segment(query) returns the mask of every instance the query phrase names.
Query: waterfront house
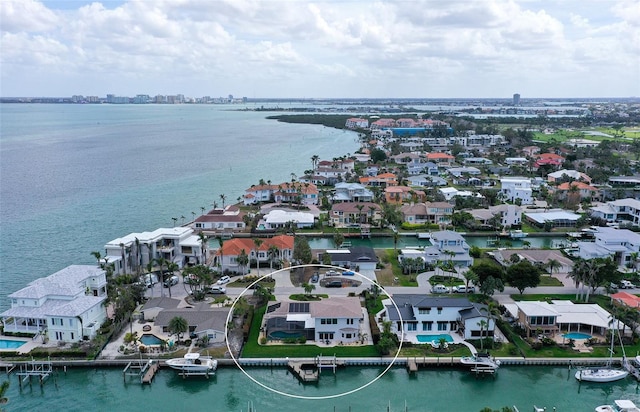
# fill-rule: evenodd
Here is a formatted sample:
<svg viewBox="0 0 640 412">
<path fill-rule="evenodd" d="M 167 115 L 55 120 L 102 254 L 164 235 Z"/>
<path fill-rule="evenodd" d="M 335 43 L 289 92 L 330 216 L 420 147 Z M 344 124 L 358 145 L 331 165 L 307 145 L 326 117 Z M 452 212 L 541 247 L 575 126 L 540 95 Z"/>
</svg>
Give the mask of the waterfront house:
<svg viewBox="0 0 640 412">
<path fill-rule="evenodd" d="M 504 199 L 515 203 L 517 199 L 520 199 L 521 204 L 533 204 L 533 197 L 530 178 L 518 177 L 504 177 L 500 179 L 501 185 L 500 193 Z"/>
<path fill-rule="evenodd" d="M 439 261 L 450 261 L 454 266 L 461 267 L 470 267 L 473 263 L 473 259 L 469 254 L 469 247 L 462 235 L 456 232 L 448 230 L 431 232 L 430 237 L 432 246 L 425 249 L 425 256 L 427 263 L 435 264 Z"/>
<path fill-rule="evenodd" d="M 332 168 L 342 170 L 348 173 L 353 174 L 355 166 L 355 161 L 349 157 L 344 159 L 324 160 L 319 161 L 316 168 Z"/>
<path fill-rule="evenodd" d="M 245 193 L 243 197 L 243 201 L 244 205 L 252 205 L 267 202 L 273 201 L 273 193 L 276 189 L 278 185 L 266 184 L 262 184 L 260 185 L 253 185 L 249 188 L 245 190 Z"/>
<path fill-rule="evenodd" d="M 448 182 L 444 179 L 438 176 L 431 175 L 425 174 L 421 174 L 417 175 L 413 175 L 407 176 L 406 180 L 408 185 L 414 187 L 414 186 L 421 187 L 447 186 Z"/>
<path fill-rule="evenodd" d="M 346 120 L 345 127 L 348 129 L 356 129 L 358 128 L 365 129 L 369 127 L 369 123 L 367 119 L 359 118 L 350 118 Z"/>
<path fill-rule="evenodd" d="M 92 339 L 107 317 L 105 305 L 107 284 L 105 271 L 99 267 L 88 265 L 72 265 L 44 278 L 37 279 L 29 283 L 26 287 L 8 295 L 12 307 L 0 314 L 5 332 L 34 334 L 45 333 L 51 341 L 62 342 L 76 342 L 86 339 Z"/>
<path fill-rule="evenodd" d="M 385 198 L 386 202 L 390 204 L 400 204 L 411 201 L 416 202 L 420 202 L 425 200 L 426 194 L 421 190 L 416 190 L 406 186 L 387 186 L 384 190 Z"/>
<path fill-rule="evenodd" d="M 370 202 L 345 202 L 333 204 L 329 214 L 329 220 L 332 226 L 337 228 L 354 227 L 358 227 L 362 224 L 378 225 L 382 218 L 381 214 L 382 210 L 378 204 Z"/>
<path fill-rule="evenodd" d="M 640 200 L 628 198 L 605 202 L 607 203 L 591 207 L 589 210 L 591 217 L 606 220 L 607 222 L 633 225 L 640 226 Z"/>
<path fill-rule="evenodd" d="M 491 206 L 481 209 L 473 209 L 468 211 L 481 226 L 488 227 L 494 227 L 491 225 L 492 219 L 499 218 L 499 226 L 502 228 L 508 228 L 521 225 L 522 221 L 522 209 L 520 206 L 509 204 L 498 204 L 500 205 Z"/>
<path fill-rule="evenodd" d="M 602 258 L 611 257 L 618 266 L 627 267 L 635 264 L 636 258 L 640 252 L 640 234 L 634 232 L 627 229 L 618 229 L 607 227 L 598 227 L 594 234 L 594 242 L 577 241 L 579 250 L 578 256 L 583 259 Z"/>
<path fill-rule="evenodd" d="M 246 226 L 244 219 L 246 213 L 241 211 L 236 205 L 228 205 L 223 209 L 219 208 L 211 210 L 205 214 L 200 216 L 195 219 L 191 226 L 198 231 L 204 230 L 208 231 L 225 232 L 243 232 Z"/>
<path fill-rule="evenodd" d="M 292 223 L 297 229 L 312 228 L 314 225 L 314 216 L 312 213 L 296 211 L 286 210 L 272 209 L 260 220 L 257 226 L 257 230 L 275 230 L 288 227 Z"/>
<path fill-rule="evenodd" d="M 333 250 L 327 250 L 324 253 L 328 254 L 331 258 L 331 265 L 354 269 L 359 272 L 370 272 L 376 269 L 378 259 L 374 249 L 372 247 L 364 246 L 352 246 L 352 247 Z M 322 261 L 322 253 L 318 258 Z"/>
<path fill-rule="evenodd" d="M 552 183 L 565 180 L 582 181 L 588 184 L 591 183 L 591 178 L 587 174 L 573 170 L 562 169 L 558 171 L 547 174 L 547 181 Z"/>
<path fill-rule="evenodd" d="M 368 189 L 363 185 L 358 183 L 351 183 L 341 182 L 334 185 L 335 192 L 332 198 L 332 202 L 371 202 L 374 196 L 372 191 Z"/>
<path fill-rule="evenodd" d="M 364 327 L 364 318 L 367 310 L 361 307 L 359 297 L 332 297 L 318 301 L 302 302 L 285 300 L 270 303 L 263 318 L 263 326 L 267 340 L 283 339 L 279 336 L 301 336 L 307 339 L 330 345 L 355 343 L 364 341 L 364 335 L 370 336 L 370 330 Z"/>
<path fill-rule="evenodd" d="M 465 339 L 477 339 L 481 336 L 493 338 L 496 325 L 494 319 L 488 315 L 486 305 L 472 303 L 466 298 L 442 297 L 438 296 L 415 294 L 394 294 L 392 297 L 395 307 L 389 299 L 383 302 L 384 308 L 382 312 L 378 314 L 378 319 L 391 322 L 392 332 L 405 341 L 418 342 L 417 336 L 449 334 L 455 333 L 460 335 Z M 402 321 L 404 328 L 400 327 Z"/>
<path fill-rule="evenodd" d="M 160 228 L 150 232 L 132 233 L 120 238 L 114 239 L 105 245 L 106 255 L 104 259 L 108 264 L 113 264 L 115 274 L 135 273 L 138 267 L 145 267 L 148 263 L 161 258 L 176 264 L 181 268 L 189 264 L 203 264 L 202 245 L 200 238 L 191 227 L 183 226 L 169 228 Z"/>
<path fill-rule="evenodd" d="M 543 301 L 515 302 L 516 312 L 515 317 L 520 325 L 525 329 L 528 337 L 536 337 L 541 334 L 553 336 L 560 332 L 583 332 L 592 335 L 596 334 L 604 336 L 609 329 L 612 318 L 611 314 L 597 304 L 575 304 L 568 300 L 552 300 L 551 303 Z M 624 328 L 622 322 L 618 322 L 620 328 Z"/>
<path fill-rule="evenodd" d="M 532 225 L 543 228 L 546 224 L 550 224 L 553 227 L 575 227 L 582 215 L 562 210 L 551 210 L 546 212 L 524 212 L 525 220 Z"/>
<path fill-rule="evenodd" d="M 404 221 L 411 224 L 431 224 L 446 225 L 450 223 L 454 207 L 449 202 L 426 202 L 422 203 L 413 203 L 403 205 L 400 210 L 403 216 Z"/>
<path fill-rule="evenodd" d="M 145 302 L 141 309 L 141 314 L 143 319 L 149 321 L 154 321 L 157 316 L 161 311 L 166 310 L 172 310 L 177 308 L 181 301 L 181 300 L 173 298 L 166 296 L 161 296 L 152 298 Z"/>
<path fill-rule="evenodd" d="M 250 262 L 258 261 L 261 265 L 268 265 L 270 260 L 279 261 L 285 260 L 290 261 L 293 255 L 294 237 L 286 235 L 280 235 L 270 238 L 262 238 L 263 242 L 258 249 L 251 238 L 234 238 L 224 241 L 222 248 L 217 249 L 214 258 L 214 265 L 220 268 L 224 272 L 228 271 L 238 273 L 246 273 L 248 268 L 242 266 L 238 264 L 238 256 L 244 251 L 249 258 Z M 273 257 L 269 252 L 271 247 L 278 250 Z"/>
<path fill-rule="evenodd" d="M 482 198 L 483 196 L 478 193 L 466 190 L 459 190 L 454 187 L 444 187 L 437 190 L 444 196 L 445 200 L 449 201 L 457 196 L 464 197 L 475 197 Z"/>
<path fill-rule="evenodd" d="M 273 193 L 273 198 L 276 203 L 293 203 L 309 205 L 318 205 L 319 192 L 315 184 L 311 183 L 295 182 L 286 182 L 279 184 Z"/>
<path fill-rule="evenodd" d="M 359 180 L 361 184 L 372 187 L 380 187 L 395 186 L 398 184 L 396 175 L 392 173 L 382 173 L 375 176 L 368 176 L 360 177 Z"/>
<path fill-rule="evenodd" d="M 211 307 L 209 304 L 203 303 L 195 307 L 169 309 L 159 312 L 155 319 L 154 324 L 162 328 L 164 333 L 170 333 L 169 326 L 172 318 L 179 317 L 184 318 L 188 324 L 187 337 L 191 334 L 195 334 L 200 338 L 207 336 L 209 343 L 224 343 L 226 338 L 225 331 L 231 308 L 227 307 Z"/>
<path fill-rule="evenodd" d="M 576 202 L 584 199 L 592 200 L 590 199 L 596 199 L 600 197 L 599 189 L 583 182 L 577 181 L 565 182 L 557 186 L 553 191 L 559 200 L 563 200 L 574 197 Z"/>
<path fill-rule="evenodd" d="M 510 266 L 512 263 L 512 255 L 517 255 L 520 260 L 527 260 L 534 264 L 548 271 L 547 263 L 553 260 L 559 263 L 559 267 L 554 268 L 554 272 L 566 274 L 572 270 L 573 266 L 573 261 L 565 256 L 558 250 L 546 249 L 498 249 L 497 251 L 491 252 L 497 262 L 504 266 Z"/>
</svg>

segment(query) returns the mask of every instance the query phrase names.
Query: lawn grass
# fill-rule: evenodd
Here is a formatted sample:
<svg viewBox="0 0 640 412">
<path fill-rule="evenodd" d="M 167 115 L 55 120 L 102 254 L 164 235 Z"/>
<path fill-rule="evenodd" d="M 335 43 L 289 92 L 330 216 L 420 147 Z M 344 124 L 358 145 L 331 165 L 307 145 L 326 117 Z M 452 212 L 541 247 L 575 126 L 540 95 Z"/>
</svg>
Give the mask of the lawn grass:
<svg viewBox="0 0 640 412">
<path fill-rule="evenodd" d="M 563 286 L 563 284 L 560 280 L 553 276 L 541 275 L 540 278 L 540 282 L 538 286 Z"/>
</svg>

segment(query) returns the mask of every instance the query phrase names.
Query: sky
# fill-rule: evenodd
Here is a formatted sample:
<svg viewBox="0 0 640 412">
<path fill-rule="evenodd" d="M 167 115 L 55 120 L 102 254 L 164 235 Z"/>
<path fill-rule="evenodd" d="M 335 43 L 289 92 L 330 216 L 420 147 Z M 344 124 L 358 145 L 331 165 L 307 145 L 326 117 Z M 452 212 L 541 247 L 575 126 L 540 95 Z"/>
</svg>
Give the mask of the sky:
<svg viewBox="0 0 640 412">
<path fill-rule="evenodd" d="M 0 0 L 0 97 L 93 95 L 103 97 L 108 93 L 122 96 L 183 94 L 190 97 L 233 95 L 237 97 L 264 98 L 507 98 L 518 92 L 523 98 L 640 97 L 640 0 L 399 0 L 395 1 L 197 0 L 86 1 L 80 0 Z"/>
</svg>

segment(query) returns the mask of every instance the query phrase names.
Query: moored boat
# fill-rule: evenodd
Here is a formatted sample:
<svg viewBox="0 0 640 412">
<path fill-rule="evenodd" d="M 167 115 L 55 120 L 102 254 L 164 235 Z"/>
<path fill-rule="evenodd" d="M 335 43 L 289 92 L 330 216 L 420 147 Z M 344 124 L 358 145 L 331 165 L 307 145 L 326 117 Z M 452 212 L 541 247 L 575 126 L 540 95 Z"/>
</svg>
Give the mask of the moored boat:
<svg viewBox="0 0 640 412">
<path fill-rule="evenodd" d="M 500 365 L 500 361 L 492 357 L 487 353 L 477 353 L 470 356 L 465 356 L 460 359 L 461 364 L 471 366 L 474 368 L 498 369 Z"/>
<path fill-rule="evenodd" d="M 612 359 L 614 351 L 615 329 L 611 338 L 610 356 L 607 365 L 602 367 L 592 367 L 579 369 L 575 374 L 575 378 L 580 381 L 584 381 L 600 383 L 617 381 L 625 378 L 629 375 L 629 371 L 621 368 L 614 368 L 612 365 Z M 627 360 L 624 354 L 624 347 L 620 338 L 621 345 L 623 352 L 623 365 L 627 365 Z M 615 319 L 613 323 L 615 324 Z"/>
<path fill-rule="evenodd" d="M 595 412 L 640 412 L 640 408 L 637 407 L 632 401 L 628 400 L 615 400 L 613 405 L 601 405 L 595 408 Z"/>
<path fill-rule="evenodd" d="M 523 230 L 511 230 L 509 233 L 509 237 L 512 239 L 521 239 L 527 237 L 528 234 L 527 233 L 522 231 Z"/>
<path fill-rule="evenodd" d="M 202 356 L 198 353 L 186 353 L 183 358 L 174 358 L 166 361 L 166 365 L 186 375 L 208 375 L 214 373 L 217 367 L 217 361 L 208 356 Z"/>
</svg>

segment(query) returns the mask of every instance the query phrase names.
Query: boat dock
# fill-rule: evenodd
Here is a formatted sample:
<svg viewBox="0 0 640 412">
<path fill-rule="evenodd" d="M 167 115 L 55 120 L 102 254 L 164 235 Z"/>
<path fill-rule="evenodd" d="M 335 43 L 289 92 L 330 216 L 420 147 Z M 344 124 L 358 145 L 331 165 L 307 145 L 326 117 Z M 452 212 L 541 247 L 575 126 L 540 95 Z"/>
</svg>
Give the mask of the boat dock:
<svg viewBox="0 0 640 412">
<path fill-rule="evenodd" d="M 123 377 L 126 384 L 127 376 L 132 377 L 139 377 L 142 384 L 151 384 L 156 373 L 159 369 L 159 363 L 152 360 L 145 361 L 139 360 L 141 361 L 132 361 L 127 364 L 123 371 Z"/>
<path fill-rule="evenodd" d="M 48 377 L 53 373 L 53 369 L 51 361 L 33 361 L 20 364 L 19 370 L 17 373 L 20 388 L 22 388 L 22 384 L 27 380 L 31 386 L 31 379 L 33 376 L 38 377 L 39 382 L 41 387 L 43 386 Z"/>
<path fill-rule="evenodd" d="M 337 367 L 345 366 L 345 361 L 337 358 L 336 356 L 324 356 L 320 355 L 315 358 L 307 360 L 291 360 L 286 363 L 288 367 L 302 382 L 315 382 L 319 380 L 322 369 L 332 369 L 334 374 L 335 374 Z"/>
</svg>

